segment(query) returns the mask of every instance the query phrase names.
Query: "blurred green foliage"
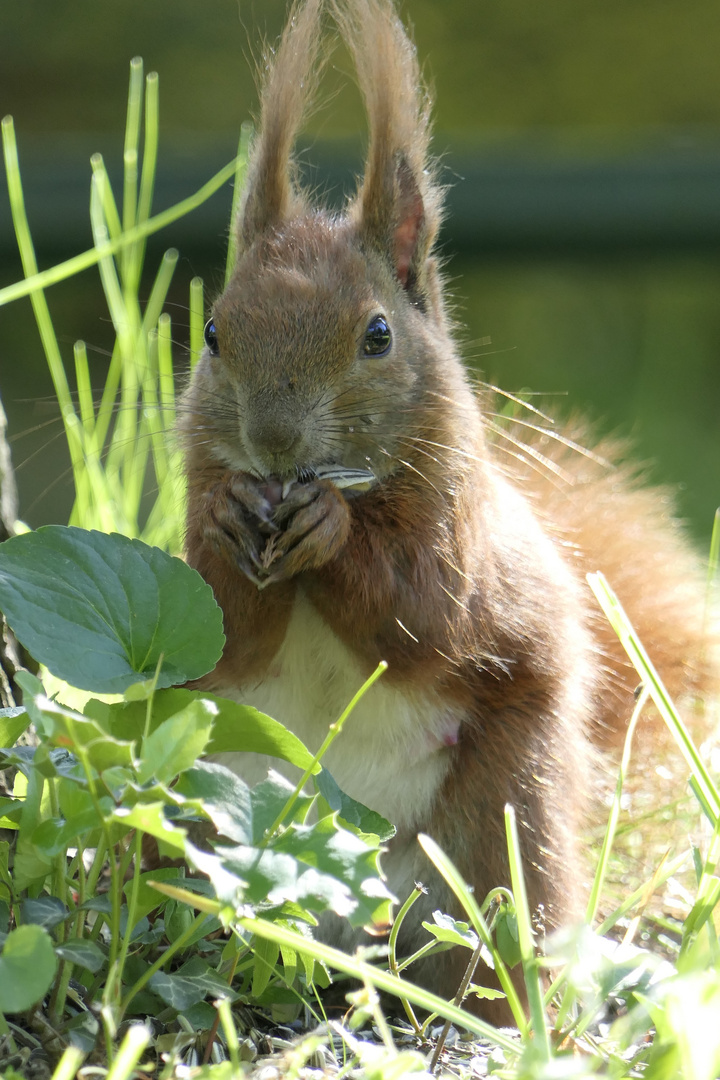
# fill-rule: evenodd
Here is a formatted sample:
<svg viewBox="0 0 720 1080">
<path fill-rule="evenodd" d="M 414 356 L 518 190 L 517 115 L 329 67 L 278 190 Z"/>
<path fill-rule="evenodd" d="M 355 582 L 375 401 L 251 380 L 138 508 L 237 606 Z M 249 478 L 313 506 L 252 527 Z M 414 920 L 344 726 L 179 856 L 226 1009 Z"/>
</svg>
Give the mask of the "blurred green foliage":
<svg viewBox="0 0 720 1080">
<path fill-rule="evenodd" d="M 714 0 L 559 0 L 544 4 L 519 0 L 405 0 L 400 9 L 412 27 L 426 73 L 436 89 L 438 130 L 469 135 L 481 130 L 579 127 L 612 128 L 627 135 L 638 126 L 720 124 L 720 5 Z M 136 0 L 98 4 L 96 0 L 73 0 L 72 5 L 45 0 L 25 0 L 21 3 L 3 3 L 0 15 L 0 109 L 14 114 L 19 131 L 100 130 L 115 126 L 124 106 L 125 74 L 129 58 L 136 53 L 161 74 L 163 129 L 235 130 L 254 105 L 254 69 L 249 57 L 260 55 L 260 39 L 275 40 L 288 9 L 285 0 Z M 361 125 L 355 94 L 346 94 L 354 109 L 352 120 L 345 112 L 343 99 L 317 114 L 313 125 L 327 135 L 347 132 L 348 123 Z M 332 63 L 347 68 L 344 58 L 335 54 Z"/>
</svg>

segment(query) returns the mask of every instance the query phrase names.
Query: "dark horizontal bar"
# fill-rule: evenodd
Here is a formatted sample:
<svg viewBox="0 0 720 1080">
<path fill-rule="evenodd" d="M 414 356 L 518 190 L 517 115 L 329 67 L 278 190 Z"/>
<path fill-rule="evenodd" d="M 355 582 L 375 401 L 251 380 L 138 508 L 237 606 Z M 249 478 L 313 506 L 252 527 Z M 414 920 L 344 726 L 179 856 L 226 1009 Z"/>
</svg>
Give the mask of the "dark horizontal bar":
<svg viewBox="0 0 720 1080">
<path fill-rule="evenodd" d="M 448 151 L 442 158 L 441 180 L 448 185 L 444 241 L 449 249 L 463 252 L 540 251 L 571 249 L 621 250 L 625 249 L 720 248 L 720 137 L 700 145 L 685 146 L 676 138 L 671 146 L 645 146 L 635 152 L 548 154 L 536 140 Z M 73 253 L 89 246 L 89 155 L 98 144 L 58 137 L 57 141 L 25 139 L 20 146 L 21 166 L 31 227 L 38 250 Z M 204 145 L 190 135 L 186 141 L 161 142 L 154 208 L 167 208 L 198 188 L 235 153 L 233 139 Z M 162 233 L 163 243 L 180 247 L 224 247 L 232 191 L 228 185 L 192 214 Z M 361 158 L 344 144 L 318 144 L 302 152 L 301 158 L 315 163 L 304 171 L 315 188 L 329 193 L 331 202 L 352 189 Z M 15 245 L 6 190 L 0 189 L 0 247 L 6 251 Z M 110 155 L 107 161 L 114 184 L 120 179 Z"/>
</svg>

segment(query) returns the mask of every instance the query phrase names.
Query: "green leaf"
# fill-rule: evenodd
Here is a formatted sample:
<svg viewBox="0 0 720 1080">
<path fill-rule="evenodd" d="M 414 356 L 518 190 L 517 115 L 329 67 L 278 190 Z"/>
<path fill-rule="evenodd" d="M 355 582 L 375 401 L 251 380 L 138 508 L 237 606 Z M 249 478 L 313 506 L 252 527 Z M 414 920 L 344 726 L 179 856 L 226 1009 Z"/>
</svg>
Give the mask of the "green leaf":
<svg viewBox="0 0 720 1080">
<path fill-rule="evenodd" d="M 279 954 L 279 948 L 277 944 L 267 939 L 255 937 L 252 943 L 252 948 L 254 959 L 252 989 L 252 995 L 257 999 L 267 987 L 271 977 L 274 973 Z"/>
<path fill-rule="evenodd" d="M 381 843 L 388 842 L 396 833 L 395 827 L 379 814 L 351 798 L 341 790 L 327 769 L 323 767 L 314 778 L 316 789 L 325 799 L 332 810 L 349 825 L 356 827 L 364 835 L 376 835 Z"/>
<path fill-rule="evenodd" d="M 509 969 L 519 964 L 522 958 L 519 941 L 519 936 L 517 916 L 514 906 L 504 903 L 500 905 L 496 916 L 495 925 L 495 936 L 497 949 L 502 959 Z"/>
<path fill-rule="evenodd" d="M 24 707 L 0 709 L 0 747 L 11 747 L 30 724 L 31 718 Z"/>
<path fill-rule="evenodd" d="M 271 847 L 264 849 L 239 845 L 235 847 L 218 847 L 215 852 L 226 870 L 239 881 L 246 882 L 243 900 L 252 904 L 282 905 L 286 901 L 294 902 L 317 913 L 329 909 L 350 920 L 353 926 L 388 922 L 391 895 L 380 878 L 377 867 L 377 853 L 354 834 L 337 828 L 333 818 L 326 818 L 312 826 L 295 825 L 274 839 Z M 213 878 L 206 865 L 198 864 L 197 868 L 206 871 Z"/>
<path fill-rule="evenodd" d="M 198 957 L 194 957 L 173 975 L 160 971 L 155 973 L 149 981 L 150 988 L 170 1006 L 178 1011 L 182 1011 L 199 1002 L 211 994 L 215 997 L 227 997 L 235 1000 L 237 996 L 212 968 Z"/>
<path fill-rule="evenodd" d="M 288 762 L 304 771 L 312 766 L 313 756 L 300 740 L 279 722 L 251 707 L 243 705 L 212 695 L 202 695 L 213 699 L 220 709 L 213 730 L 212 738 L 208 747 L 208 753 L 243 753 L 252 752 L 279 758 Z M 321 766 L 317 765 L 314 771 L 318 771 Z"/>
<path fill-rule="evenodd" d="M 106 961 L 106 957 L 102 950 L 94 941 L 83 938 L 69 940 L 55 947 L 56 954 L 67 961 L 87 969 L 92 973 L 96 973 L 101 970 Z"/>
<path fill-rule="evenodd" d="M 186 841 L 185 856 L 188 862 L 193 868 L 206 875 L 212 885 L 214 893 L 220 903 L 237 909 L 242 902 L 247 882 L 233 871 L 226 868 L 221 857 L 202 850 L 194 846 L 191 841 Z"/>
<path fill-rule="evenodd" d="M 6 938 L 0 958 L 0 1013 L 17 1013 L 29 1008 L 41 1000 L 50 988 L 57 970 L 57 960 L 50 937 L 45 929 L 37 925 L 23 925 L 12 931 Z"/>
<path fill-rule="evenodd" d="M 213 702 L 199 698 L 191 702 L 182 710 L 163 723 L 143 741 L 138 770 L 138 779 L 141 784 L 147 783 L 153 776 L 161 783 L 169 783 L 180 773 L 194 764 L 203 752 L 210 736 L 217 709 Z"/>
<path fill-rule="evenodd" d="M 467 995 L 475 995 L 478 999 L 489 1000 L 495 1000 L 505 998 L 506 994 L 502 991 L 493 988 L 485 987 L 472 983 L 468 987 Z"/>
<path fill-rule="evenodd" d="M 168 899 L 157 890 L 148 883 L 155 881 L 171 881 L 175 884 L 179 879 L 179 870 L 175 867 L 158 867 L 157 869 L 140 874 L 135 914 L 136 922 L 147 915 L 152 911 L 165 905 Z M 131 879 L 124 886 L 124 894 L 128 904 L 132 893 L 133 883 Z"/>
<path fill-rule="evenodd" d="M 109 896 L 105 894 L 91 897 L 80 905 L 78 906 L 78 910 L 82 910 L 94 911 L 106 914 L 110 914 L 113 909 L 112 901 Z"/>
<path fill-rule="evenodd" d="M 134 828 L 152 835 L 182 855 L 185 851 L 186 839 L 185 831 L 172 825 L 165 816 L 164 811 L 165 805 L 161 802 L 153 803 L 139 803 L 131 808 L 120 806 L 114 811 L 113 818 L 120 824 L 129 829 Z"/>
<path fill-rule="evenodd" d="M 150 731 L 197 700 L 211 701 L 217 708 L 211 739 L 206 749 L 207 754 L 253 752 L 280 758 L 304 770 L 311 766 L 313 757 L 301 741 L 281 724 L 255 709 L 206 692 L 192 691 L 181 688 L 164 688 L 154 695 Z M 139 741 L 145 730 L 147 705 L 145 700 L 107 703 L 92 699 L 85 706 L 85 715 L 96 720 L 110 733 L 119 738 Z"/>
<path fill-rule="evenodd" d="M 21 643 L 54 674 L 77 688 L 105 693 L 120 693 L 139 678 L 150 678 L 163 658 L 157 686 L 162 687 L 200 677 L 214 667 L 223 651 L 222 616 L 208 585 L 185 563 L 134 539 L 71 527 L 49 526 L 8 539 L 0 549 L 0 607 Z"/>
<path fill-rule="evenodd" d="M 183 1015 L 194 1031 L 207 1031 L 212 1027 L 217 1015 L 216 1009 L 210 1003 L 203 1001 L 191 1006 L 183 1011 Z M 235 1074 L 230 1062 L 225 1062 L 231 1067 L 224 1074 L 218 1071 L 222 1066 L 215 1065 L 206 1067 L 213 1070 L 207 1074 L 214 1080 L 234 1080 Z M 198 1080 L 202 1080 L 202 1073 L 198 1073 Z"/>
<path fill-rule="evenodd" d="M 280 774 L 271 769 L 266 779 L 255 786 L 251 791 L 253 830 L 253 841 L 256 845 L 262 842 L 268 829 L 272 828 L 296 787 Z M 286 826 L 292 821 L 304 822 L 313 801 L 311 796 L 299 795 L 290 817 L 283 820 Z"/>
<path fill-rule="evenodd" d="M 21 800 L 10 797 L 0 797 L 0 815 L 4 815 L 0 819 L 0 828 L 16 827 L 22 814 L 23 804 Z"/>
<path fill-rule="evenodd" d="M 238 776 L 222 765 L 208 762 L 199 762 L 193 768 L 187 769 L 179 779 L 172 791 L 191 799 L 202 800 L 204 810 L 210 818 L 219 834 L 239 843 L 251 843 L 253 836 L 251 796 L 248 787 Z"/>
<path fill-rule="evenodd" d="M 165 932 L 168 940 L 172 943 L 182 936 L 190 927 L 194 919 L 194 912 L 189 906 L 176 900 L 168 899 L 165 909 L 164 918 Z"/>
<path fill-rule="evenodd" d="M 38 826 L 32 834 L 32 841 L 38 851 L 47 856 L 51 857 L 65 852 L 68 847 L 78 845 L 72 842 L 78 839 L 86 840 L 91 831 L 101 828 L 101 824 L 95 806 L 91 807 L 67 820 L 56 818 L 47 819 Z M 105 797 L 99 801 L 103 812 L 108 815 L 113 811 L 114 803 L 111 798 Z"/>
<path fill-rule="evenodd" d="M 285 944 L 280 946 L 280 950 L 282 961 L 284 979 L 288 985 L 292 985 L 296 976 L 298 965 L 298 952 Z"/>
<path fill-rule="evenodd" d="M 470 929 L 467 923 L 458 921 L 439 911 L 435 911 L 432 915 L 434 923 L 422 922 L 423 927 L 438 941 L 466 947 L 473 950 L 478 946 L 478 938 L 474 931 Z"/>
<path fill-rule="evenodd" d="M 70 1019 L 63 1022 L 63 1032 L 67 1034 L 69 1043 L 78 1048 L 85 1054 L 91 1053 L 97 1044 L 97 1037 L 99 1030 L 99 1023 L 96 1017 L 91 1013 L 84 1011 Z"/>
<path fill-rule="evenodd" d="M 31 839 L 32 834 L 42 819 L 43 813 L 43 801 L 49 805 L 44 778 L 35 769 L 30 769 L 27 776 L 27 784 L 22 814 L 20 820 L 18 837 L 13 866 L 13 876 L 15 889 L 20 892 L 35 882 L 41 882 L 51 869 L 52 861 L 36 849 Z M 18 775 L 15 780 L 15 793 L 18 793 L 18 783 L 22 778 Z"/>
<path fill-rule="evenodd" d="M 92 698 L 88 700 L 84 708 L 84 714 L 95 720 L 110 734 L 119 738 L 140 742 L 145 734 L 147 715 L 147 703 L 146 699 L 136 700 L 126 697 L 126 700 L 109 703 Z M 212 697 L 198 692 L 175 688 L 164 688 L 156 692 L 153 698 L 152 709 L 148 734 L 153 732 L 164 722 L 180 712 L 197 699 Z M 132 690 L 139 685 L 133 684 Z"/>
<path fill-rule="evenodd" d="M 4 900 L 10 900 L 10 891 L 12 884 L 9 868 L 10 846 L 8 842 L 4 840 L 0 842 L 0 896 Z M 0 929 L 7 933 L 7 926 L 0 926 Z"/>
<path fill-rule="evenodd" d="M 126 795 L 130 786 L 134 784 L 135 776 L 134 770 L 123 766 L 113 766 L 102 771 L 101 778 L 103 784 L 115 802 L 121 802 Z"/>
<path fill-rule="evenodd" d="M 341 883 L 349 892 L 354 902 L 348 915 L 352 925 L 360 926 L 370 923 L 386 924 L 389 920 L 389 906 L 393 898 L 379 875 L 377 850 L 369 848 L 363 840 L 347 830 L 339 828 L 332 818 L 325 818 L 310 826 L 296 825 L 278 837 L 271 847 L 274 852 L 286 852 L 316 871 Z M 331 903 L 332 908 L 339 914 L 343 914 Z M 306 903 L 310 895 L 305 894 Z"/>
<path fill-rule="evenodd" d="M 64 921 L 68 914 L 68 910 L 64 903 L 57 897 L 49 896 L 42 896 L 35 899 L 24 900 L 21 905 L 22 923 L 27 924 L 33 924 L 41 926 L 46 930 L 50 930 Z"/>
<path fill-rule="evenodd" d="M 133 765 L 132 743 L 115 738 L 107 733 L 99 723 L 44 697 L 37 697 L 35 703 L 44 718 L 46 733 L 53 742 L 77 755 L 81 750 L 90 763 L 98 772 L 117 767 L 129 767 Z"/>
<path fill-rule="evenodd" d="M 44 731 L 42 718 L 34 706 L 34 697 L 44 694 L 44 689 L 40 680 L 28 670 L 19 670 L 14 677 L 17 684 L 21 689 L 23 693 L 24 706 L 28 712 L 31 722 L 38 726 L 39 731 Z M 5 549 L 0 548 L 0 553 Z"/>
</svg>

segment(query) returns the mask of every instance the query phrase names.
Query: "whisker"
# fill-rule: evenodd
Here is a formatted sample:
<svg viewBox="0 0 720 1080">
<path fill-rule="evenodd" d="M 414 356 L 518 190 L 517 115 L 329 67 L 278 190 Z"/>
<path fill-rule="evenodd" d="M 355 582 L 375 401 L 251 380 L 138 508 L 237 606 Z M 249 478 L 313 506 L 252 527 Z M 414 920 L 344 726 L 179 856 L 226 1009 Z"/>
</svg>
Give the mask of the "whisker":
<svg viewBox="0 0 720 1080">
<path fill-rule="evenodd" d="M 440 589 L 463 611 L 468 614 L 470 613 L 469 608 L 461 601 L 447 588 L 443 584 L 438 582 Z"/>
<path fill-rule="evenodd" d="M 409 462 L 401 458 L 391 454 L 386 450 L 379 447 L 380 451 L 392 460 L 395 460 L 416 474 L 425 482 L 442 498 L 444 497 L 444 493 L 439 490 L 423 473 Z"/>
<path fill-rule="evenodd" d="M 548 429 L 514 417 L 511 422 L 546 436 L 600 465 L 605 468 L 612 468 L 611 464 L 608 460 L 601 457 L 589 449 L 563 435 L 556 431 Z M 500 419 L 504 419 L 501 414 L 490 413 L 485 414 Z"/>
<path fill-rule="evenodd" d="M 543 455 L 532 446 L 520 442 L 500 426 L 488 422 L 488 427 L 497 435 L 517 447 L 519 452 L 515 453 L 504 447 L 504 452 L 525 464 L 529 464 L 522 454 L 526 454 L 547 471 L 553 474 L 565 484 L 569 486 L 573 485 L 572 477 L 550 459 Z"/>
<path fill-rule="evenodd" d="M 414 641 L 414 642 L 419 644 L 419 639 L 407 629 L 407 628 L 396 616 L 395 621 L 400 628 L 404 631 L 406 635 Z"/>
<path fill-rule="evenodd" d="M 514 403 L 543 419 L 550 425 L 554 425 L 555 421 L 552 417 L 538 409 L 521 397 L 504 390 L 499 387 L 489 383 L 483 382 L 482 384 L 485 388 Z"/>
</svg>

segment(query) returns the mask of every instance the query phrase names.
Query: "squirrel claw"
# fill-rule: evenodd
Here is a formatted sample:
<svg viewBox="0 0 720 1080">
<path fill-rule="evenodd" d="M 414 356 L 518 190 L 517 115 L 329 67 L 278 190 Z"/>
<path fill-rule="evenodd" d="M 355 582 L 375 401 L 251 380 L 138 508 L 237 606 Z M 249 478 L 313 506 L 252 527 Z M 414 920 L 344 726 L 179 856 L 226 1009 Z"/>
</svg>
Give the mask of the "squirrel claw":
<svg viewBox="0 0 720 1080">
<path fill-rule="evenodd" d="M 236 556 L 236 562 L 237 566 L 242 572 L 259 590 L 264 588 L 270 582 L 265 578 L 260 578 L 255 571 L 251 562 L 240 556 Z M 257 563 L 257 569 L 260 569 L 260 565 L 253 556 L 252 563 Z"/>
</svg>

